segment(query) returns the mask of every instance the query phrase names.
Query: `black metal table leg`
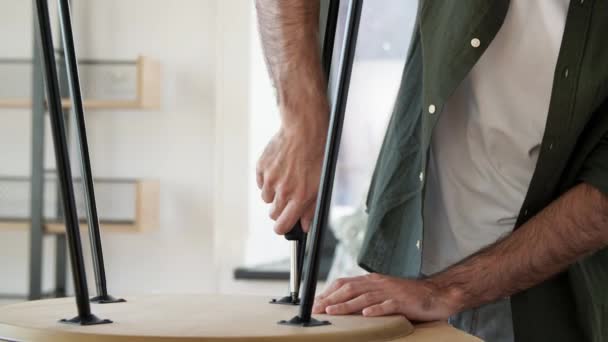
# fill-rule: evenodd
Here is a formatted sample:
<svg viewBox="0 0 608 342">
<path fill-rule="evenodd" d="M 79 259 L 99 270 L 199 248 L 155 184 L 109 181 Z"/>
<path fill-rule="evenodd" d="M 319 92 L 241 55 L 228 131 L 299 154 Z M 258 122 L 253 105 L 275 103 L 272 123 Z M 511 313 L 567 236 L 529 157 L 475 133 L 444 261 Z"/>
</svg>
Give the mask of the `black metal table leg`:
<svg viewBox="0 0 608 342">
<path fill-rule="evenodd" d="M 335 42 L 336 31 L 339 13 L 340 0 L 328 0 L 329 2 L 326 24 L 325 25 L 325 31 L 323 39 L 322 56 L 322 63 L 324 70 L 327 84 L 329 84 L 331 73 L 331 68 L 333 59 L 333 55 Z"/>
<path fill-rule="evenodd" d="M 40 48 L 35 42 L 33 48 L 32 79 L 32 105 L 31 172 L 30 205 L 31 226 L 30 233 L 29 270 L 29 283 L 28 300 L 37 300 L 42 298 L 42 276 L 44 227 L 44 161 L 45 119 L 44 90 L 42 64 L 39 52 Z M 34 22 L 35 31 L 34 38 L 38 31 L 36 22 Z"/>
<path fill-rule="evenodd" d="M 63 119 L 61 99 L 59 88 L 47 0 L 35 0 L 42 56 L 44 68 L 47 93 L 47 98 L 54 144 L 56 161 L 65 215 L 66 231 L 68 238 L 78 316 L 72 319 L 61 320 L 61 322 L 85 325 L 111 323 L 111 320 L 101 319 L 92 314 L 88 296 L 88 292 L 85 268 L 80 237 L 79 224 L 76 208 L 68 150 L 65 133 L 65 124 Z"/>
<path fill-rule="evenodd" d="M 92 257 L 95 274 L 97 292 L 97 296 L 91 299 L 92 302 L 103 303 L 110 303 L 125 302 L 124 299 L 115 298 L 108 294 L 99 223 L 94 188 L 87 137 L 82 96 L 71 21 L 70 5 L 68 0 L 58 0 L 58 4 L 62 41 L 64 46 L 68 85 L 76 124 L 75 127 L 77 138 L 77 144 L 81 159 L 81 172 L 82 172 L 88 223 L 92 252 Z"/>
<path fill-rule="evenodd" d="M 336 88 L 336 97 L 331 108 L 330 122 L 320 185 L 312 231 L 312 240 L 307 262 L 307 272 L 304 282 L 303 294 L 301 302 L 299 315 L 288 321 L 281 321 L 280 324 L 303 326 L 315 326 L 331 324 L 327 321 L 317 321 L 311 317 L 312 308 L 316 291 L 321 245 L 324 232 L 327 228 L 334 180 L 347 101 L 351 75 L 355 53 L 363 0 L 350 0 L 348 9 L 344 42 L 341 54 Z"/>
</svg>

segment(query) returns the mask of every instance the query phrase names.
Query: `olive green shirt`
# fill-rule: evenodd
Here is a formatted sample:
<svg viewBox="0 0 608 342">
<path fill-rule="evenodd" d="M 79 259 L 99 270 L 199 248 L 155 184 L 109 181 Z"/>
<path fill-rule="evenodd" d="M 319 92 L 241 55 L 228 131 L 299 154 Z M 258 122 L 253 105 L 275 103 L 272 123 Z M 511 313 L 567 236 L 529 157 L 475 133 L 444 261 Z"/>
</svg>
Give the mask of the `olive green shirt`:
<svg viewBox="0 0 608 342">
<path fill-rule="evenodd" d="M 361 266 L 370 271 L 405 277 L 417 277 L 420 273 L 423 224 L 422 207 L 425 188 L 425 172 L 433 129 L 448 98 L 469 72 L 500 29 L 509 7 L 509 0 L 421 0 L 417 22 L 395 107 L 376 166 L 367 201 L 369 216 L 367 230 L 359 260 Z M 608 194 L 608 0 L 571 0 L 556 68 L 548 117 L 537 164 L 516 224 L 516 229 L 566 191 L 583 181 Z M 511 297 L 515 341 L 608 341 L 608 248 L 580 260 L 564 272 L 538 285 Z M 478 38 L 481 46 L 474 48 L 471 43 L 473 38 Z"/>
</svg>

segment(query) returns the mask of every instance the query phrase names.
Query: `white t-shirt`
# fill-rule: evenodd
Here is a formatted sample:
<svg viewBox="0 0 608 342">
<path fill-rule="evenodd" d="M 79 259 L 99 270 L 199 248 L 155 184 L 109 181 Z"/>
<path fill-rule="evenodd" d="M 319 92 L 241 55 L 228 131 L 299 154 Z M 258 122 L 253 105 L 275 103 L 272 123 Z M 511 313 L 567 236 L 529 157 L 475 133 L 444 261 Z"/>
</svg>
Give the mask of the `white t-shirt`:
<svg viewBox="0 0 608 342">
<path fill-rule="evenodd" d="M 423 273 L 429 275 L 454 264 L 512 231 L 530 182 L 537 160 L 546 122 L 557 60 L 564 29 L 569 0 L 512 0 L 503 25 L 492 42 L 480 42 L 480 44 L 490 44 L 473 69 L 448 100 L 434 130 L 428 167 L 424 217 Z"/>
</svg>

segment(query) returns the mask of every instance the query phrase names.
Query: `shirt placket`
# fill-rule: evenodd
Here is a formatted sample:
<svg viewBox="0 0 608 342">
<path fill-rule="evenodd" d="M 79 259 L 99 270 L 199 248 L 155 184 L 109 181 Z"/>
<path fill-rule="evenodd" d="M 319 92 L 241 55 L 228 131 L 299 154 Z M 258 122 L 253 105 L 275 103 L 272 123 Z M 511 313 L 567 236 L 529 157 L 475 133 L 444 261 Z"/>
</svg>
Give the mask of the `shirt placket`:
<svg viewBox="0 0 608 342">
<path fill-rule="evenodd" d="M 570 154 L 575 142 L 575 137 L 570 133 L 573 122 L 576 103 L 576 96 L 584 54 L 586 41 L 594 0 L 571 0 L 559 55 L 556 66 L 550 105 L 544 134 L 541 144 L 541 148 L 534 173 L 525 199 L 520 210 L 516 229 L 537 213 L 546 205 L 554 195 L 554 191 L 561 175 L 561 171 L 566 165 L 568 159 L 563 157 Z"/>
</svg>

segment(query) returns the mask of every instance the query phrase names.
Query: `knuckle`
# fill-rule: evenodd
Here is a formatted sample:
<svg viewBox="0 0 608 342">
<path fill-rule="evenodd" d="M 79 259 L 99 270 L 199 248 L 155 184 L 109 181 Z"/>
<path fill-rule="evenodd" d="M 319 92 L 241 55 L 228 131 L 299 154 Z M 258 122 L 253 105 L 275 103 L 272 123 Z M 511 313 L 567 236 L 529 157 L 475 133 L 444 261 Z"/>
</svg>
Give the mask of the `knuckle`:
<svg viewBox="0 0 608 342">
<path fill-rule="evenodd" d="M 295 191 L 294 190 L 292 198 L 298 205 L 301 205 L 305 203 L 307 199 L 306 193 L 300 189 L 299 189 Z"/>
<path fill-rule="evenodd" d="M 277 182 L 277 178 L 276 174 L 270 172 L 266 172 L 264 175 L 265 184 L 268 184 L 269 187 L 274 188 L 275 188 Z"/>
<path fill-rule="evenodd" d="M 289 176 L 283 175 L 282 180 L 281 178 L 280 186 L 286 193 L 290 193 L 294 192 L 294 184 L 292 178 Z"/>
<path fill-rule="evenodd" d="M 281 196 L 285 194 L 285 184 L 278 180 L 276 180 L 271 184 L 273 184 L 275 191 L 278 195 L 282 195 Z"/>
<path fill-rule="evenodd" d="M 376 299 L 376 295 L 373 293 L 369 292 L 367 293 L 366 293 L 361 296 L 364 302 L 369 303 L 374 302 Z"/>
<path fill-rule="evenodd" d="M 278 183 L 276 184 L 275 185 L 275 191 L 279 199 L 282 201 L 289 198 L 289 192 L 288 190 L 283 183 Z"/>
<path fill-rule="evenodd" d="M 349 295 L 350 295 L 354 294 L 355 290 L 356 290 L 354 285 L 352 283 L 348 283 L 343 286 L 343 288 L 344 292 Z"/>
<path fill-rule="evenodd" d="M 265 159 L 263 153 L 258 159 L 256 163 L 256 170 L 259 174 L 260 173 L 264 170 L 265 166 Z"/>
<path fill-rule="evenodd" d="M 340 288 L 345 285 L 346 281 L 342 278 L 335 280 L 335 282 L 334 283 L 336 288 Z"/>
</svg>

